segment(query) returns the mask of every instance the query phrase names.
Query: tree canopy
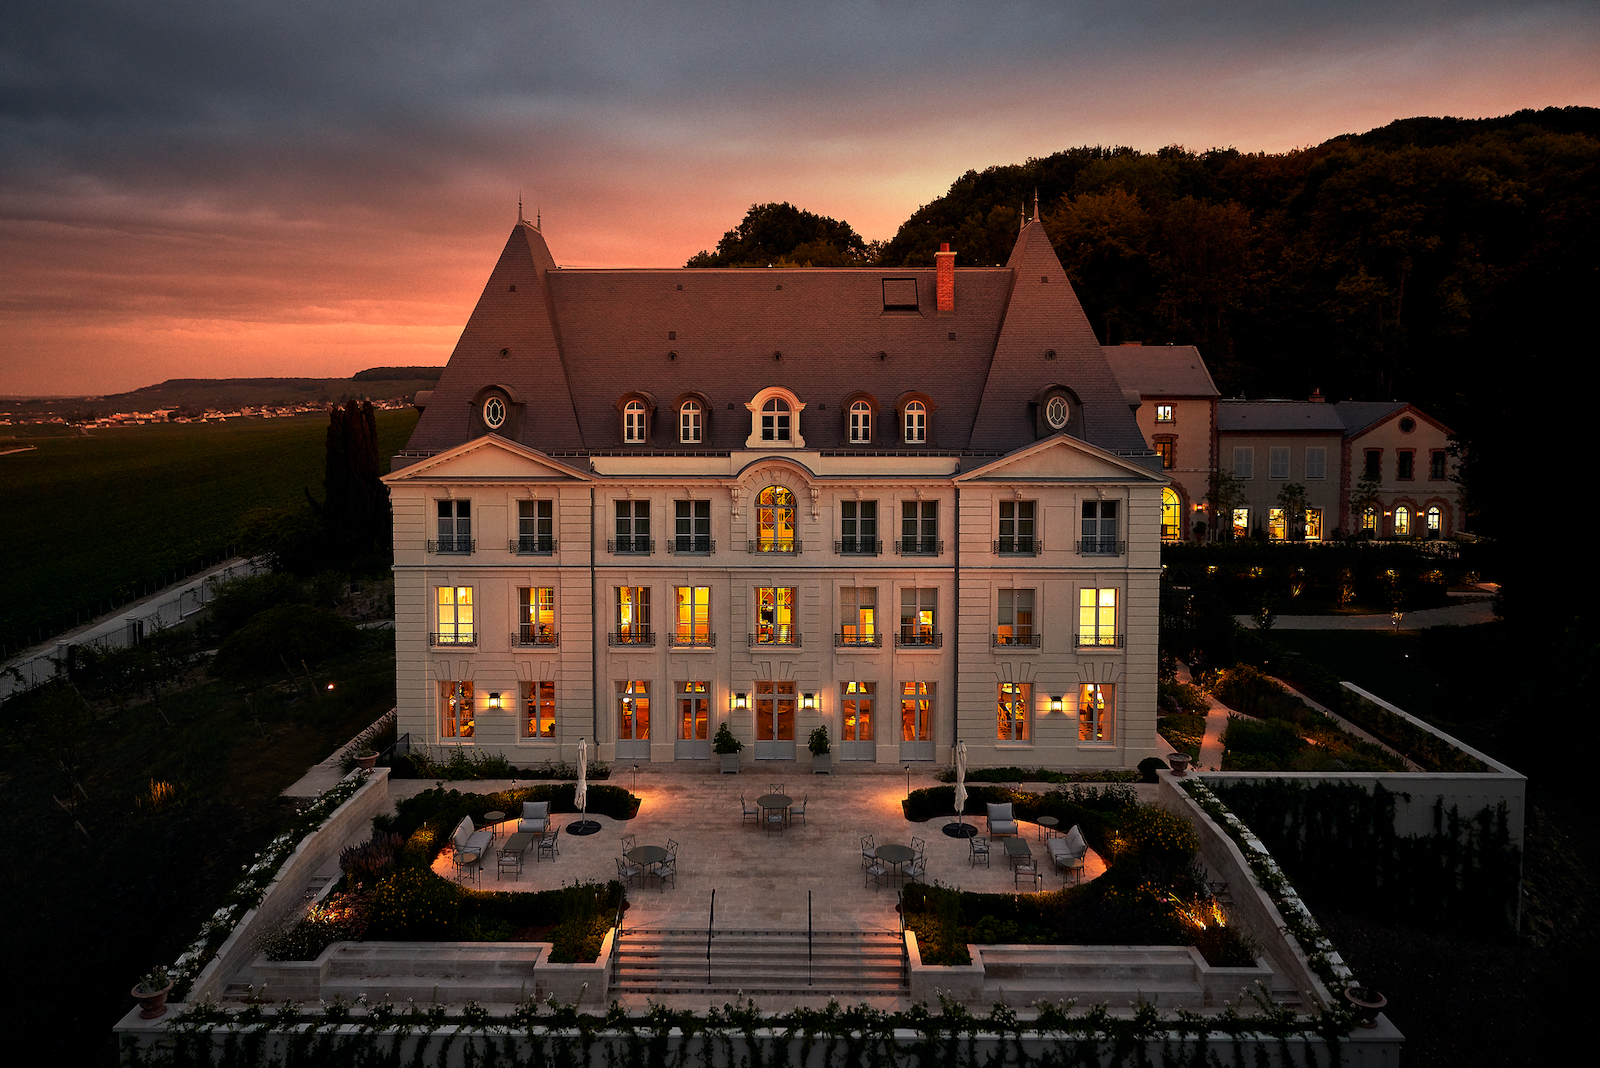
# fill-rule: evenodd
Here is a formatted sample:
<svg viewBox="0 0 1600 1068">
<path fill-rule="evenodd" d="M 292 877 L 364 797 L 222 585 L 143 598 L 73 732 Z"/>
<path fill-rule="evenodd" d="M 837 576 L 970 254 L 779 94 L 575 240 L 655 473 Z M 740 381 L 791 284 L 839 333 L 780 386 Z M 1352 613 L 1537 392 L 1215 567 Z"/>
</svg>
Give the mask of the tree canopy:
<svg viewBox="0 0 1600 1068">
<path fill-rule="evenodd" d="M 688 261 L 686 267 L 848 266 L 870 263 L 875 253 L 848 223 L 812 213 L 785 202 L 753 205 L 736 228 L 725 233 L 713 252 L 701 251 Z"/>
</svg>

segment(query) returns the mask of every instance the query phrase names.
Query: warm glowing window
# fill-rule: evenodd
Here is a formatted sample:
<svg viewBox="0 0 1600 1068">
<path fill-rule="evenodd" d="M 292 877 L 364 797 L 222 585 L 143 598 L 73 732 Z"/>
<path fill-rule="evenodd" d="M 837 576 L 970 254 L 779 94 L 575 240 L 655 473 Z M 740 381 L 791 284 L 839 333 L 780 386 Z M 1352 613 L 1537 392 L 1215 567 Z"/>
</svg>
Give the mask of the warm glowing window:
<svg viewBox="0 0 1600 1068">
<path fill-rule="evenodd" d="M 1080 686 L 1079 703 L 1079 741 L 1096 742 L 1112 742 L 1111 718 L 1113 711 L 1114 685 L 1091 683 Z"/>
<path fill-rule="evenodd" d="M 680 442 L 688 444 L 698 443 L 702 442 L 703 424 L 703 409 L 699 403 L 693 400 L 684 402 L 680 408 Z"/>
<path fill-rule="evenodd" d="M 647 441 L 648 432 L 647 425 L 647 408 L 641 401 L 633 400 L 626 404 L 623 411 L 623 439 L 625 443 L 643 443 Z"/>
<path fill-rule="evenodd" d="M 546 680 L 542 681 L 525 681 L 521 684 L 524 709 L 523 724 L 523 738 L 551 739 L 555 737 L 555 682 Z"/>
<path fill-rule="evenodd" d="M 474 627 L 473 586 L 442 586 L 436 588 L 438 625 L 434 644 L 476 644 L 476 635 Z"/>
<path fill-rule="evenodd" d="M 1321 509 L 1313 509 L 1307 508 L 1305 512 L 1305 539 L 1309 541 L 1319 541 L 1323 539 L 1322 525 L 1323 517 Z"/>
<path fill-rule="evenodd" d="M 1035 645 L 1034 618 L 1034 589 L 999 589 L 998 594 L 996 645 Z"/>
<path fill-rule="evenodd" d="M 1177 492 L 1170 488 L 1164 488 L 1162 492 L 1161 536 L 1164 541 L 1175 541 L 1181 538 L 1183 531 L 1183 520 L 1181 502 Z"/>
<path fill-rule="evenodd" d="M 710 681 L 695 681 L 686 681 L 678 683 L 679 741 L 707 741 L 710 704 Z"/>
<path fill-rule="evenodd" d="M 676 591 L 676 615 L 675 640 L 677 644 L 709 644 L 711 640 L 709 625 L 709 586 L 677 586 Z"/>
<path fill-rule="evenodd" d="M 518 589 L 519 601 L 519 644 L 552 644 L 555 639 L 555 629 L 553 599 L 554 587 L 523 587 Z"/>
<path fill-rule="evenodd" d="M 1369 506 L 1363 509 L 1361 516 L 1361 529 L 1365 532 L 1377 533 L 1377 513 L 1375 507 Z"/>
<path fill-rule="evenodd" d="M 618 740 L 648 740 L 650 736 L 650 711 L 649 682 L 640 680 L 616 681 Z"/>
<path fill-rule="evenodd" d="M 843 587 L 840 592 L 840 639 L 843 644 L 877 644 L 876 615 L 876 587 Z"/>
<path fill-rule="evenodd" d="M 903 588 L 901 592 L 900 641 L 902 645 L 932 645 L 935 639 L 937 618 L 937 588 Z"/>
<path fill-rule="evenodd" d="M 1287 539 L 1287 522 L 1285 509 L 1278 507 L 1271 507 L 1268 513 L 1268 534 L 1269 540 L 1280 541 Z"/>
<path fill-rule="evenodd" d="M 1427 510 L 1425 516 L 1426 532 L 1428 537 L 1433 538 L 1438 537 L 1442 532 L 1442 510 L 1437 506 L 1430 506 Z"/>
<path fill-rule="evenodd" d="M 1235 508 L 1232 512 L 1232 528 L 1233 536 L 1240 539 L 1248 537 L 1250 528 L 1250 516 L 1248 508 Z"/>
<path fill-rule="evenodd" d="M 468 739 L 474 737 L 475 725 L 474 696 L 473 683 L 469 681 L 440 681 L 438 685 L 439 693 L 439 736 L 444 739 Z"/>
<path fill-rule="evenodd" d="M 919 401 L 910 401 L 904 409 L 904 442 L 909 443 L 924 444 L 926 440 L 927 418 L 926 407 Z"/>
<path fill-rule="evenodd" d="M 1155 406 L 1156 418 L 1157 423 L 1170 423 L 1174 422 L 1174 409 L 1172 404 L 1158 404 Z"/>
<path fill-rule="evenodd" d="M 616 587 L 617 639 L 623 643 L 647 643 L 651 640 L 650 621 L 650 587 Z"/>
<path fill-rule="evenodd" d="M 872 439 L 872 408 L 866 401 L 855 401 L 849 409 L 849 442 L 854 443 L 870 443 Z"/>
<path fill-rule="evenodd" d="M 1153 444 L 1154 451 L 1161 457 L 1163 470 L 1172 470 L 1175 464 L 1175 441 L 1168 439 L 1157 439 Z"/>
<path fill-rule="evenodd" d="M 1402 505 L 1395 507 L 1393 515 L 1393 532 L 1395 536 L 1400 537 L 1411 536 L 1411 521 L 1412 515 L 1409 507 Z"/>
<path fill-rule="evenodd" d="M 908 681 L 902 684 L 901 719 L 901 740 L 907 742 L 931 740 L 931 723 L 935 683 Z"/>
<path fill-rule="evenodd" d="M 1004 742 L 1025 742 L 1029 740 L 1031 685 L 1027 683 L 1002 682 L 998 684 L 997 729 L 997 740 Z"/>
<path fill-rule="evenodd" d="M 757 516 L 758 532 L 757 551 L 791 553 L 797 551 L 795 536 L 795 499 L 792 491 L 780 486 L 769 486 L 761 491 L 757 500 Z"/>
<path fill-rule="evenodd" d="M 1082 646 L 1114 646 L 1118 644 L 1117 629 L 1117 602 L 1118 592 L 1116 588 L 1082 588 L 1080 592 L 1080 598 L 1077 645 Z"/>
<path fill-rule="evenodd" d="M 798 636 L 794 627 L 795 587 L 762 587 L 757 589 L 757 628 L 756 639 L 758 644 L 793 644 Z"/>
<path fill-rule="evenodd" d="M 875 682 L 850 681 L 841 684 L 841 705 L 842 725 L 841 738 L 845 741 L 874 741 L 873 724 Z"/>
</svg>

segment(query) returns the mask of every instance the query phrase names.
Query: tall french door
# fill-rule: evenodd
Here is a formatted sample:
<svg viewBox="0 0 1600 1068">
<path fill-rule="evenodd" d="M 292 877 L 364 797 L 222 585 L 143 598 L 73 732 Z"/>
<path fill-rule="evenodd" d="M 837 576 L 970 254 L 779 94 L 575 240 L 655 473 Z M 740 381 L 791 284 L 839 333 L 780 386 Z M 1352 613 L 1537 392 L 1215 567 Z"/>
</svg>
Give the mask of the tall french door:
<svg viewBox="0 0 1600 1068">
<path fill-rule="evenodd" d="M 617 729 L 616 756 L 618 760 L 648 760 L 650 756 L 650 706 L 649 683 L 643 680 L 616 681 L 617 701 Z"/>
<path fill-rule="evenodd" d="M 756 729 L 755 759 L 795 760 L 796 682 L 781 681 L 760 681 L 756 682 L 755 705 Z"/>
<path fill-rule="evenodd" d="M 678 729 L 674 754 L 676 759 L 708 759 L 710 755 L 708 728 L 710 716 L 710 701 L 711 683 L 706 680 L 693 680 L 677 683 Z"/>
<path fill-rule="evenodd" d="M 900 759 L 905 760 L 934 760 L 933 719 L 935 682 L 906 681 L 902 683 L 901 702 L 901 730 Z"/>
</svg>

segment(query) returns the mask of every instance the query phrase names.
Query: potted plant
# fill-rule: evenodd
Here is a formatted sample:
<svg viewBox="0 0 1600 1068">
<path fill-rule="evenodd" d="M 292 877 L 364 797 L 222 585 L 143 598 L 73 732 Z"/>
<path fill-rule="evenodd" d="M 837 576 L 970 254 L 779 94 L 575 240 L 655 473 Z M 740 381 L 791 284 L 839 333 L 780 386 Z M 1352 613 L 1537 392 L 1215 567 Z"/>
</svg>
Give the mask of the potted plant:
<svg viewBox="0 0 1600 1068">
<path fill-rule="evenodd" d="M 809 734 L 808 747 L 813 756 L 813 774 L 831 773 L 831 757 L 828 733 L 825 725 L 819 725 Z"/>
<path fill-rule="evenodd" d="M 713 750 L 721 758 L 721 769 L 724 774 L 737 774 L 739 769 L 739 753 L 744 745 L 733 734 L 727 721 L 722 721 L 713 739 Z"/>
<path fill-rule="evenodd" d="M 131 996 L 139 1001 L 141 1008 L 140 1016 L 144 1019 L 154 1019 L 166 1014 L 166 999 L 173 985 L 165 966 L 157 966 L 140 979 L 131 992 Z"/>
<path fill-rule="evenodd" d="M 1376 1020 L 1378 1015 L 1387 1004 L 1387 998 L 1381 993 L 1370 988 L 1353 985 L 1345 988 L 1344 996 L 1357 1013 L 1360 1027 L 1369 1029 L 1377 1027 Z"/>
<path fill-rule="evenodd" d="M 369 748 L 364 748 L 356 752 L 354 759 L 357 766 L 363 769 L 372 770 L 375 766 L 379 755 L 373 750 Z"/>
</svg>

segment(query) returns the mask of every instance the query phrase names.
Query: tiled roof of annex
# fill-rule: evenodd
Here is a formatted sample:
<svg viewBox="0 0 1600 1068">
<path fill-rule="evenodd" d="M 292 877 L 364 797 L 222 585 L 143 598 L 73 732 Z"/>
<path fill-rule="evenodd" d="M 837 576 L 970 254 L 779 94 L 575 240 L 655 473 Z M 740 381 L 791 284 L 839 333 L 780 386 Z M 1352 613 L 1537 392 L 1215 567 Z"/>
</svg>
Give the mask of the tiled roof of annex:
<svg viewBox="0 0 1600 1068">
<path fill-rule="evenodd" d="M 1147 346 L 1130 344 L 1103 347 L 1107 361 L 1123 388 L 1144 396 L 1204 398 L 1219 397 L 1220 393 L 1196 347 L 1191 345 Z"/>
<path fill-rule="evenodd" d="M 1219 433 L 1240 432 L 1295 432 L 1315 431 L 1343 434 L 1346 428 L 1336 405 L 1314 402 L 1279 400 L 1245 401 L 1223 399 L 1217 405 L 1217 429 Z"/>
<path fill-rule="evenodd" d="M 1026 410 L 993 414 L 999 406 L 1027 408 L 1027 400 L 1054 386 L 1069 388 L 1080 402 L 1086 441 L 1111 451 L 1145 452 L 1144 440 L 1037 220 L 1026 225 L 1018 245 L 1030 249 L 1025 266 L 956 268 L 954 312 L 936 311 L 935 268 L 751 269 L 557 269 L 541 233 L 528 223 L 516 225 L 407 448 L 411 452 L 438 452 L 473 437 L 472 405 L 486 387 L 501 387 L 525 412 L 517 439 L 544 452 L 679 452 L 675 406 L 695 394 L 706 409 L 701 450 L 743 450 L 752 425 L 746 404 L 768 387 L 784 387 L 804 404 L 799 427 L 807 448 L 1008 452 L 1036 440 Z M 913 392 L 929 399 L 928 442 L 918 448 L 899 442 L 897 403 Z M 619 405 L 634 394 L 657 410 L 648 443 L 628 446 L 621 442 Z M 859 392 L 877 405 L 872 442 L 848 443 L 845 401 Z M 887 279 L 901 292 L 915 285 L 917 310 L 888 308 Z M 1029 327 L 1018 346 L 1003 345 L 1007 324 L 1026 317 Z M 1018 286 L 1018 270 L 1051 275 L 1056 285 Z M 1008 356 L 997 390 L 997 347 Z"/>
</svg>

